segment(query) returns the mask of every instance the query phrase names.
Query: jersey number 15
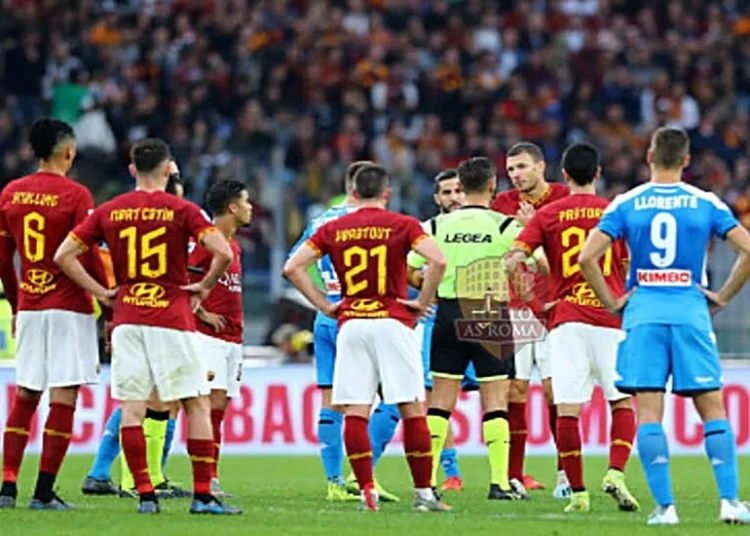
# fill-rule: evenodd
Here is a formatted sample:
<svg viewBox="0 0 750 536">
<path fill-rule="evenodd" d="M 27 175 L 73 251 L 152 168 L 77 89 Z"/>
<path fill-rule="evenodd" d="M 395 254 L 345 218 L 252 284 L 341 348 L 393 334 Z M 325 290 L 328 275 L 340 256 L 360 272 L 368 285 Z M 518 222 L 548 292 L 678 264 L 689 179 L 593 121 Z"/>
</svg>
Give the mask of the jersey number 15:
<svg viewBox="0 0 750 536">
<path fill-rule="evenodd" d="M 167 272 L 167 243 L 153 243 L 167 232 L 166 227 L 163 226 L 138 236 L 138 230 L 134 225 L 121 230 L 118 237 L 127 241 L 127 277 L 133 279 L 140 275 L 151 279 L 160 277 Z"/>
</svg>

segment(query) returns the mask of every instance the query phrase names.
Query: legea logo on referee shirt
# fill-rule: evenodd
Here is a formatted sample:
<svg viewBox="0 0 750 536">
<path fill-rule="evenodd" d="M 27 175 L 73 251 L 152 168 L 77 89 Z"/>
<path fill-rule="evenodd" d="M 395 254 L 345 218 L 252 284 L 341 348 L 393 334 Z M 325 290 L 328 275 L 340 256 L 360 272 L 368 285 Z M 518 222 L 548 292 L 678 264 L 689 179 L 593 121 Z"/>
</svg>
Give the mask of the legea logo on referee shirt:
<svg viewBox="0 0 750 536">
<path fill-rule="evenodd" d="M 476 260 L 467 266 L 457 268 L 456 279 L 456 291 L 462 315 L 461 319 L 454 320 L 459 340 L 481 343 L 489 351 L 498 357 L 508 353 L 501 346 L 524 344 L 535 341 L 543 340 L 545 336 L 544 326 L 527 307 L 510 307 L 512 296 L 510 286 L 518 292 L 531 292 L 534 285 L 535 272 L 519 272 L 513 275 L 513 281 L 509 280 L 504 268 L 504 260 L 501 256 Z"/>
<path fill-rule="evenodd" d="M 140 282 L 131 285 L 126 295 L 123 299 L 123 303 L 140 307 L 155 308 L 164 308 L 168 307 L 170 303 L 168 299 L 161 299 L 166 295 L 166 290 L 162 286 L 155 283 L 144 282 Z"/>
</svg>

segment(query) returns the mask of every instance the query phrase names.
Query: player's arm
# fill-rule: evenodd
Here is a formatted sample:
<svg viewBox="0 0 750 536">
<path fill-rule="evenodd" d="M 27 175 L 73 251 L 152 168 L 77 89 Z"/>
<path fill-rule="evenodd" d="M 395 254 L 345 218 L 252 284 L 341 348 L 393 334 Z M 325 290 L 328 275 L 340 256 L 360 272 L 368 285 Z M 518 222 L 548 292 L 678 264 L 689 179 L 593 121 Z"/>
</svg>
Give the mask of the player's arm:
<svg viewBox="0 0 750 536">
<path fill-rule="evenodd" d="M 746 229 L 741 225 L 737 225 L 726 233 L 725 240 L 734 251 L 739 254 L 728 277 L 724 284 L 718 292 L 714 293 L 707 292 L 709 298 L 713 301 L 720 307 L 725 306 L 742 288 L 750 278 L 750 235 Z"/>
<path fill-rule="evenodd" d="M 601 258 L 612 245 L 612 237 L 606 233 L 597 228 L 590 233 L 586 241 L 578 258 L 578 262 L 581 268 L 582 274 L 598 298 L 610 312 L 614 313 L 620 310 L 625 302 L 620 299 L 616 298 L 607 284 L 599 262 Z"/>
<path fill-rule="evenodd" d="M 413 247 L 414 251 L 426 260 L 427 265 L 426 269 L 422 274 L 422 282 L 420 287 L 420 293 L 416 299 L 425 309 L 434 301 L 438 287 L 445 273 L 447 266 L 446 258 L 433 238 L 425 234 L 423 237 L 418 239 Z"/>
<path fill-rule="evenodd" d="M 318 236 L 320 231 L 311 238 L 301 245 L 287 261 L 283 270 L 283 276 L 305 296 L 315 308 L 330 316 L 334 316 L 337 305 L 329 302 L 326 295 L 314 283 L 307 269 L 322 256 L 323 252 L 320 248 L 323 242 L 322 238 Z M 325 229 L 324 225 L 321 230 Z"/>
<path fill-rule="evenodd" d="M 212 260 L 206 275 L 197 283 L 205 290 L 210 291 L 217 285 L 219 280 L 232 263 L 234 255 L 230 244 L 222 234 L 214 230 L 214 231 L 201 234 L 198 235 L 199 242 L 213 255 Z"/>
<path fill-rule="evenodd" d="M 15 243 L 11 235 L 5 231 L 0 230 L 0 281 L 2 281 L 4 294 L 11 307 L 12 314 L 16 315 L 17 309 L 18 280 L 15 268 L 14 255 L 16 250 Z"/>
<path fill-rule="evenodd" d="M 75 228 L 64 240 L 55 254 L 54 261 L 67 276 L 78 285 L 89 292 L 101 303 L 111 308 L 113 299 L 116 294 L 116 289 L 107 289 L 88 272 L 81 263 L 79 257 L 102 239 L 101 227 L 99 223 L 99 216 L 96 212 Z"/>
</svg>

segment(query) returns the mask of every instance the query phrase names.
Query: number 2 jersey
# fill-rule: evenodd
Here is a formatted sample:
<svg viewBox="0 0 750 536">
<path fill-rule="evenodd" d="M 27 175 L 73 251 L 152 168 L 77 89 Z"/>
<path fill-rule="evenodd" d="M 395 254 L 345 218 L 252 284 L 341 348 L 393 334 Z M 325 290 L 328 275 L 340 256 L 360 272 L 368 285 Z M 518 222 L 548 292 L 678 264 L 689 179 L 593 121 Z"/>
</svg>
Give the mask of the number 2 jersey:
<svg viewBox="0 0 750 536">
<path fill-rule="evenodd" d="M 112 260 L 118 291 L 113 317 L 113 325 L 136 324 L 191 331 L 196 327 L 188 293 L 179 287 L 188 284 L 187 260 L 189 239 L 193 238 L 198 242 L 208 233 L 217 229 L 205 218 L 197 205 L 162 191 L 148 192 L 137 190 L 119 196 L 101 205 L 85 220 L 72 231 L 71 236 L 85 249 L 102 241 L 107 242 Z"/>
<path fill-rule="evenodd" d="M 8 183 L 0 195 L 0 240 L 14 240 L 21 262 L 18 302 L 17 309 L 34 311 L 53 309 L 65 310 L 85 314 L 93 314 L 92 297 L 66 276 L 53 261 L 56 251 L 67 235 L 76 225 L 83 221 L 94 207 L 93 197 L 85 187 L 62 175 L 44 172 L 38 172 Z M 101 264 L 96 253 L 81 258 L 88 269 L 103 283 Z M 13 264 L 13 259 L 1 259 L 0 262 Z"/>
<path fill-rule="evenodd" d="M 307 242 L 320 256 L 328 255 L 341 284 L 342 302 L 339 312 L 339 327 L 349 318 L 393 318 L 412 328 L 417 324 L 413 314 L 398 300 L 407 298 L 407 255 L 427 235 L 417 219 L 381 208 L 362 208 L 323 225 Z"/>
<path fill-rule="evenodd" d="M 708 246 L 712 235 L 722 238 L 739 223 L 727 206 L 713 194 L 684 183 L 663 184 L 650 182 L 618 196 L 605 211 L 598 228 L 615 240 L 623 237 L 630 250 L 631 260 L 627 288 L 638 287 L 624 308 L 623 329 L 645 324 L 691 325 L 699 329 L 711 331 L 711 322 L 707 299 L 697 286 L 706 284 L 705 266 Z"/>
<path fill-rule="evenodd" d="M 564 322 L 579 322 L 603 327 L 620 328 L 621 320 L 608 312 L 585 280 L 578 263 L 578 256 L 590 232 L 596 227 L 608 201 L 593 194 L 573 194 L 546 205 L 537 212 L 527 224 L 514 243 L 530 254 L 539 247 L 543 247 L 550 266 L 550 276 L 543 281 L 550 287 L 546 294 L 549 300 L 559 300 L 553 309 L 547 326 L 549 330 Z M 608 285 L 617 297 L 624 295 L 624 278 L 622 266 L 627 262 L 627 250 L 622 241 L 618 239 L 600 262 Z"/>
</svg>

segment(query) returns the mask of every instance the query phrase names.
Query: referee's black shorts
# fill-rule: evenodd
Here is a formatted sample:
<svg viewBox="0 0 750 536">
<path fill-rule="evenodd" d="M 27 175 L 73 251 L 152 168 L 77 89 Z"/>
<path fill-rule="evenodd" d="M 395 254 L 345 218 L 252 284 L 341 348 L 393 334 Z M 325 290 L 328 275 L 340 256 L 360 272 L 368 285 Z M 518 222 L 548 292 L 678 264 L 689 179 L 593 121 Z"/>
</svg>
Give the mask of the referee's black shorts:
<svg viewBox="0 0 750 536">
<path fill-rule="evenodd" d="M 431 341 L 430 367 L 432 376 L 459 380 L 463 378 L 468 364 L 473 362 L 478 382 L 515 378 L 514 347 L 511 336 L 506 340 L 499 340 L 495 343 L 484 344 L 460 339 L 456 321 L 463 318 L 459 301 L 454 299 L 440 299 Z M 501 318 L 511 324 L 507 308 L 502 306 Z"/>
</svg>

